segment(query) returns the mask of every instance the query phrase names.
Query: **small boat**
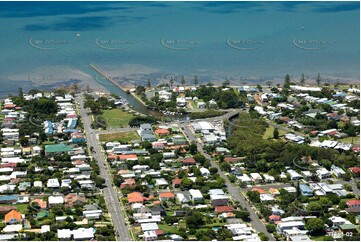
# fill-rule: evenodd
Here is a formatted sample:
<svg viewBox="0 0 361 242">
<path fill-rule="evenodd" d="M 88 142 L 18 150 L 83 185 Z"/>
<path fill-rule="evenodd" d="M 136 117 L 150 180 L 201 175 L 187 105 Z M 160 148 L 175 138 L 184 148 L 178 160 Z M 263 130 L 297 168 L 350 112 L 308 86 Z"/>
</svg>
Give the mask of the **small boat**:
<svg viewBox="0 0 361 242">
<path fill-rule="evenodd" d="M 77 32 L 76 37 L 80 37 L 81 35 L 82 34 L 78 33 Z"/>
</svg>

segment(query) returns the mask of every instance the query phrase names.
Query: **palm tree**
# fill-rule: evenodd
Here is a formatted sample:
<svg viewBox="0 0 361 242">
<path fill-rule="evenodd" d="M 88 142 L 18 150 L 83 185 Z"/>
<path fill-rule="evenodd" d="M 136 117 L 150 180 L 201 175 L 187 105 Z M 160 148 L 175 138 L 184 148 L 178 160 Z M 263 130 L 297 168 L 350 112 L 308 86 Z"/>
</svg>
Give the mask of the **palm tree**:
<svg viewBox="0 0 361 242">
<path fill-rule="evenodd" d="M 286 74 L 284 82 L 284 87 L 289 87 L 290 83 L 290 78 L 289 74 Z"/>
<path fill-rule="evenodd" d="M 181 83 L 184 87 L 186 81 L 185 80 L 184 76 L 183 75 L 181 79 Z"/>
<path fill-rule="evenodd" d="M 194 78 L 194 82 L 195 88 L 198 84 L 198 78 L 196 74 Z"/>
<path fill-rule="evenodd" d="M 318 85 L 319 86 L 321 81 L 321 77 L 319 72 L 316 79 L 317 86 Z"/>
<path fill-rule="evenodd" d="M 149 78 L 147 81 L 147 86 L 149 90 L 151 87 L 151 82 Z"/>
<path fill-rule="evenodd" d="M 174 81 L 172 76 L 170 79 L 170 88 L 172 88 Z"/>
<path fill-rule="evenodd" d="M 301 75 L 300 81 L 301 85 L 304 85 L 305 83 L 305 77 L 303 73 Z"/>
</svg>

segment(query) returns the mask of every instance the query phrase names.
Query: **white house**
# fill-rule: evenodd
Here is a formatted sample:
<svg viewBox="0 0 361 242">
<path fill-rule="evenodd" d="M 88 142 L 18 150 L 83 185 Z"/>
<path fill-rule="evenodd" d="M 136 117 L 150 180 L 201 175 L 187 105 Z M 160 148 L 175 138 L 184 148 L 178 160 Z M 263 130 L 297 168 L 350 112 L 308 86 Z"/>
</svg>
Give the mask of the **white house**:
<svg viewBox="0 0 361 242">
<path fill-rule="evenodd" d="M 339 178 L 346 173 L 344 170 L 337 166 L 333 165 L 331 167 L 331 174 L 332 174 L 338 178 Z"/>
<path fill-rule="evenodd" d="M 321 179 L 327 179 L 331 177 L 331 175 L 330 170 L 329 172 L 326 168 L 322 167 L 316 171 L 317 176 Z"/>
<path fill-rule="evenodd" d="M 189 192 L 190 196 L 192 201 L 202 201 L 203 199 L 203 197 L 201 191 L 198 189 L 190 189 Z"/>
<path fill-rule="evenodd" d="M 60 187 L 60 183 L 59 183 L 58 179 L 48 179 L 47 183 L 47 187 L 50 188 L 58 188 Z"/>
<path fill-rule="evenodd" d="M 49 206 L 53 206 L 60 205 L 64 203 L 64 199 L 63 196 L 49 196 L 48 201 Z"/>
<path fill-rule="evenodd" d="M 207 168 L 201 167 L 203 168 L 200 168 L 201 175 L 207 178 L 210 176 L 210 172 Z"/>
<path fill-rule="evenodd" d="M 300 174 L 293 170 L 289 170 L 286 172 L 290 175 L 290 179 L 293 180 L 299 180 L 303 178 Z"/>
<path fill-rule="evenodd" d="M 250 173 L 250 175 L 252 179 L 255 183 L 262 183 L 263 181 L 263 180 L 260 174 L 258 173 Z"/>
</svg>

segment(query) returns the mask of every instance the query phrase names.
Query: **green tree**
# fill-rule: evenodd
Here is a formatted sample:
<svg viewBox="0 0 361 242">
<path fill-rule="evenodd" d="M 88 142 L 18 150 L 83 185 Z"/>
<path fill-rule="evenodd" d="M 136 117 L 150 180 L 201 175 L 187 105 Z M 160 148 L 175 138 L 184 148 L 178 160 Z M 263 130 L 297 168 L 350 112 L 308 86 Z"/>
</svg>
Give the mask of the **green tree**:
<svg viewBox="0 0 361 242">
<path fill-rule="evenodd" d="M 260 241 L 267 241 L 270 239 L 262 232 L 258 234 L 260 239 L 262 240 Z"/>
<path fill-rule="evenodd" d="M 324 230 L 325 227 L 324 222 L 322 219 L 318 218 L 310 218 L 312 219 L 308 219 L 305 226 L 306 228 L 306 229 L 310 230 L 312 234 L 318 233 Z"/>
<path fill-rule="evenodd" d="M 222 83 L 222 87 L 228 87 L 230 85 L 230 81 L 227 79 Z"/>
<path fill-rule="evenodd" d="M 343 210 L 344 209 L 348 207 L 347 203 L 344 201 L 340 201 L 339 206 L 339 208 Z"/>
<path fill-rule="evenodd" d="M 255 203 L 259 203 L 260 201 L 260 193 L 257 191 L 248 191 L 247 194 L 248 198 L 253 202 Z"/>
<path fill-rule="evenodd" d="M 250 213 L 246 210 L 241 210 L 239 211 L 238 210 L 234 211 L 234 212 L 236 216 L 236 218 L 240 218 L 244 221 L 248 221 L 250 220 L 249 215 L 250 217 Z"/>
<path fill-rule="evenodd" d="M 301 85 L 304 85 L 305 83 L 305 77 L 303 73 L 301 75 L 300 81 Z"/>
<path fill-rule="evenodd" d="M 186 82 L 184 76 L 182 76 L 181 79 L 181 84 L 184 86 Z"/>
<path fill-rule="evenodd" d="M 190 144 L 189 148 L 189 152 L 193 155 L 194 155 L 198 152 L 196 143 L 194 141 Z"/>
<path fill-rule="evenodd" d="M 306 210 L 312 212 L 319 212 L 323 210 L 323 208 L 321 204 L 317 201 L 313 201 L 311 202 L 307 205 Z"/>
<path fill-rule="evenodd" d="M 321 77 L 319 72 L 316 79 L 316 82 L 319 87 L 321 82 Z"/>
<path fill-rule="evenodd" d="M 151 87 L 151 80 L 149 78 L 147 81 L 147 88 L 150 89 Z"/>
<path fill-rule="evenodd" d="M 229 163 L 225 162 L 224 162 L 220 165 L 220 169 L 223 171 L 230 172 L 231 171 L 231 167 Z"/>
<path fill-rule="evenodd" d="M 174 83 L 173 77 L 171 77 L 170 80 L 170 87 L 171 89 Z"/>
<path fill-rule="evenodd" d="M 333 204 L 331 200 L 326 197 L 321 197 L 319 200 L 320 205 L 325 208 L 328 208 L 332 206 Z"/>
<path fill-rule="evenodd" d="M 197 86 L 199 81 L 198 82 L 198 78 L 196 74 L 194 77 L 194 82 L 195 88 Z"/>
<path fill-rule="evenodd" d="M 23 90 L 20 86 L 18 90 L 18 95 L 19 97 L 23 97 Z"/>
<path fill-rule="evenodd" d="M 273 82 L 271 81 L 267 81 L 266 84 L 267 84 L 270 89 Z"/>
<path fill-rule="evenodd" d="M 193 186 L 193 182 L 192 180 L 188 178 L 184 178 L 183 180 L 182 178 L 181 185 L 182 186 L 185 188 L 189 189 Z"/>
<path fill-rule="evenodd" d="M 273 137 L 274 139 L 278 139 L 279 137 L 279 133 L 278 128 L 274 128 L 273 133 Z"/>
<path fill-rule="evenodd" d="M 145 87 L 140 85 L 136 87 L 136 94 L 139 95 L 140 95 L 140 94 L 145 92 Z"/>
<path fill-rule="evenodd" d="M 193 157 L 198 164 L 199 162 L 202 166 L 206 160 L 205 156 L 201 154 L 197 153 L 199 154 L 195 154 Z"/>
<path fill-rule="evenodd" d="M 289 74 L 286 74 L 284 81 L 284 88 L 289 88 L 290 86 L 290 78 Z"/>
<path fill-rule="evenodd" d="M 232 239 L 233 235 L 233 233 L 229 230 L 225 228 L 222 228 L 217 231 L 217 235 L 216 236 L 217 240 L 222 241 L 226 241 L 228 239 Z"/>
<path fill-rule="evenodd" d="M 269 233 L 272 233 L 276 231 L 276 225 L 274 224 L 268 224 L 267 223 L 266 228 Z"/>
<path fill-rule="evenodd" d="M 203 219 L 205 217 L 199 212 L 195 211 L 191 211 L 193 212 L 188 216 L 186 218 L 186 224 L 188 228 L 193 229 L 197 229 L 206 223 L 205 222 Z"/>
</svg>

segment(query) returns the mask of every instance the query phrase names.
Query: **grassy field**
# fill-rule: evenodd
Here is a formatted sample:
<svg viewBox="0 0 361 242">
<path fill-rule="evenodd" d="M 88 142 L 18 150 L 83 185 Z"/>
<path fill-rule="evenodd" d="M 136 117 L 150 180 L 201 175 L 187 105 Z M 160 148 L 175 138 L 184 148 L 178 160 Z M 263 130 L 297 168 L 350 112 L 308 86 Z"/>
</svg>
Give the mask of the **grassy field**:
<svg viewBox="0 0 361 242">
<path fill-rule="evenodd" d="M 263 139 L 268 139 L 273 138 L 273 134 L 274 128 L 275 127 L 269 126 L 266 130 L 264 134 L 263 135 Z M 279 136 L 282 136 L 286 134 L 287 133 L 281 130 L 277 130 L 279 131 Z"/>
<path fill-rule="evenodd" d="M 132 131 L 128 132 L 122 132 L 106 134 L 100 134 L 99 137 L 101 142 L 106 142 L 119 141 L 128 142 L 132 140 L 139 140 L 140 138 L 137 133 L 136 131 Z"/>
<path fill-rule="evenodd" d="M 350 137 L 348 137 L 340 139 L 337 141 L 346 143 L 350 144 L 353 143 L 355 145 L 359 146 L 360 142 L 359 138 L 357 137 L 352 137 L 354 138 Z"/>
<path fill-rule="evenodd" d="M 164 224 L 159 224 L 159 229 L 164 230 L 162 231 L 166 234 L 171 234 L 178 233 L 180 227 L 181 228 L 186 228 L 185 223 L 179 223 L 179 225 L 177 226 L 170 225 L 163 223 Z"/>
<path fill-rule="evenodd" d="M 104 110 L 102 116 L 105 119 L 108 126 L 109 127 L 128 127 L 129 120 L 134 117 L 134 115 L 130 113 L 124 111 L 120 109 L 112 109 L 110 110 Z"/>
<path fill-rule="evenodd" d="M 17 211 L 23 214 L 25 214 L 27 212 L 28 204 L 15 204 L 17 205 L 9 204 L 0 204 L 0 207 L 7 206 L 15 206 L 17 209 Z"/>
</svg>

